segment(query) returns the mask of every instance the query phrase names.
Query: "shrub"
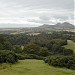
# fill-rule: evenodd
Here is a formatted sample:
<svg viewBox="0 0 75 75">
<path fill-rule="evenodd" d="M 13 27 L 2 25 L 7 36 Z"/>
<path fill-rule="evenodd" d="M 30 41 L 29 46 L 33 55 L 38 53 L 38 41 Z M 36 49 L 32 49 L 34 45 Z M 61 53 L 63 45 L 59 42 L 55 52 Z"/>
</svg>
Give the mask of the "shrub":
<svg viewBox="0 0 75 75">
<path fill-rule="evenodd" d="M 40 47 L 36 44 L 28 44 L 24 46 L 24 50 L 23 51 L 28 54 L 38 54 Z"/>
<path fill-rule="evenodd" d="M 41 47 L 39 51 L 39 55 L 41 56 L 45 56 L 44 57 L 49 55 L 49 52 L 47 48 L 43 47 Z"/>
<path fill-rule="evenodd" d="M 11 51 L 7 50 L 0 50 L 0 63 L 14 63 L 18 61 L 18 59 L 15 53 Z"/>
<path fill-rule="evenodd" d="M 63 52 L 64 55 L 73 55 L 74 54 L 73 50 L 69 49 L 64 49 Z"/>
<path fill-rule="evenodd" d="M 23 53 L 32 55 L 28 57 L 36 58 L 34 57 L 38 56 L 40 56 L 41 58 L 41 56 L 45 57 L 49 55 L 49 52 L 47 48 L 45 47 L 40 47 L 39 45 L 35 44 L 28 44 L 24 46 Z M 35 56 L 34 56 L 34 55 L 35 55 Z"/>
<path fill-rule="evenodd" d="M 75 56 L 64 56 L 58 55 L 60 56 L 56 55 L 54 56 L 50 56 L 44 59 L 46 60 L 44 60 L 46 64 L 47 63 L 50 65 L 56 66 L 69 68 L 70 69 L 74 69 L 75 71 Z"/>
<path fill-rule="evenodd" d="M 21 60 L 25 59 L 25 55 L 21 54 L 16 54 L 19 60 Z"/>
<path fill-rule="evenodd" d="M 44 58 L 41 56 L 39 56 L 35 54 L 17 54 L 18 59 L 22 60 L 25 59 L 39 59 L 40 60 Z"/>
</svg>

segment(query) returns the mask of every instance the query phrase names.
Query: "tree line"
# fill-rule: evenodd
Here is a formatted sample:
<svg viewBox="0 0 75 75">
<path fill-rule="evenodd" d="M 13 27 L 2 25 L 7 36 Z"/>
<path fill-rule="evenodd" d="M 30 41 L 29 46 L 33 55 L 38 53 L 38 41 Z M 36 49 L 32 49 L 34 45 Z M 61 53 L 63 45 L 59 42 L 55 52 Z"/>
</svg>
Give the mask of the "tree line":
<svg viewBox="0 0 75 75">
<path fill-rule="evenodd" d="M 0 63 L 15 63 L 19 60 L 28 59 L 38 59 L 43 60 L 44 58 L 44 61 L 48 63 L 50 65 L 64 67 L 72 69 L 75 69 L 75 59 L 74 55 L 75 55 L 73 52 L 74 51 L 70 49 L 66 49 L 62 46 L 67 45 L 67 40 L 70 39 L 74 41 L 73 36 L 74 38 L 74 33 L 64 32 L 51 32 L 51 34 L 45 33 L 45 32 L 38 35 L 33 36 L 35 35 L 33 35 L 29 36 L 31 35 L 22 34 L 10 35 L 6 35 L 0 34 Z M 67 62 L 67 66 L 66 64 Z"/>
</svg>

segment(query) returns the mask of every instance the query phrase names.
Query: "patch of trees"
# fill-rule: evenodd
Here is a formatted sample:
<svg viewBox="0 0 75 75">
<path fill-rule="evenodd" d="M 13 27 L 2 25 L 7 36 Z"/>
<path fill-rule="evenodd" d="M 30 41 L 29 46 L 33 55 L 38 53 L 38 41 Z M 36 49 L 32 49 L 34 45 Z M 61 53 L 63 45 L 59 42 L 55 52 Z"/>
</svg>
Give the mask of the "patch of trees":
<svg viewBox="0 0 75 75">
<path fill-rule="evenodd" d="M 24 46 L 23 52 L 26 54 L 35 54 L 36 55 L 45 57 L 48 56 L 49 52 L 47 48 L 43 47 L 38 46 L 40 45 L 34 44 L 28 44 Z"/>
<path fill-rule="evenodd" d="M 5 40 L 5 35 L 0 35 L 0 63 L 14 63 L 18 61 L 17 57 L 15 53 L 16 52 L 11 51 L 13 50 L 13 48 L 12 44 L 8 41 L 7 40 L 6 38 Z"/>
<path fill-rule="evenodd" d="M 23 45 L 28 43 L 30 39 L 28 38 L 31 37 L 25 34 L 17 34 L 15 35 L 7 35 L 6 38 L 12 45 Z"/>
<path fill-rule="evenodd" d="M 62 38 L 63 39 L 75 41 L 75 37 L 74 39 L 75 35 L 75 32 L 62 31 L 58 32 L 54 31 L 53 33 L 52 31 L 51 38 L 55 38 L 53 39 L 58 38 Z"/>
<path fill-rule="evenodd" d="M 68 56 L 68 55 L 74 55 L 73 50 L 70 50 L 70 49 L 66 49 L 63 47 L 56 45 L 55 44 L 53 45 L 51 50 L 46 47 L 42 47 L 36 44 L 38 44 L 30 43 L 25 45 L 23 50 L 21 50 L 22 52 L 18 54 L 19 59 L 27 59 L 28 58 L 28 59 L 31 59 L 32 58 L 32 59 L 43 59 L 45 57 L 49 56 L 49 55 L 56 55 L 56 54 L 59 54 L 59 55 L 67 55 Z M 52 51 L 51 51 L 52 50 Z"/>
<path fill-rule="evenodd" d="M 22 53 L 22 48 L 23 47 L 19 46 L 15 45 L 17 46 L 13 46 L 12 52 L 13 50 L 14 52 L 20 54 L 18 53 Z"/>
<path fill-rule="evenodd" d="M 42 47 L 38 45 L 33 43 L 28 43 L 30 44 L 25 44 L 24 48 L 22 49 L 24 50 L 19 50 L 22 52 L 18 53 L 20 52 L 16 52 L 18 59 L 22 60 L 23 59 L 42 59 L 50 54 L 47 48 L 46 47 Z"/>
<path fill-rule="evenodd" d="M 0 63 L 14 63 L 18 61 L 17 55 L 13 52 L 8 50 L 0 50 Z"/>
<path fill-rule="evenodd" d="M 40 34 L 36 36 L 31 36 L 29 37 L 30 41 L 30 43 L 34 43 L 40 45 L 41 47 L 45 47 L 50 41 L 52 38 L 51 39 L 50 35 L 46 34 L 42 33 L 44 34 Z"/>
<path fill-rule="evenodd" d="M 6 40 L 4 35 L 0 35 L 0 50 L 11 50 L 12 49 L 12 45 L 8 40 L 7 42 L 7 38 Z"/>
<path fill-rule="evenodd" d="M 40 34 L 38 35 L 30 35 L 32 36 L 25 34 L 27 33 L 22 34 L 10 35 L 5 35 L 5 38 L 13 45 L 22 45 L 26 44 L 30 42 L 30 43 L 34 43 L 39 44 L 39 45 L 44 47 L 46 45 L 53 39 L 60 39 L 67 40 L 71 40 L 75 41 L 74 36 L 75 38 L 75 33 L 73 32 L 62 31 L 58 32 L 52 32 L 49 34 L 46 32 L 40 32 Z"/>
<path fill-rule="evenodd" d="M 67 40 L 59 39 L 52 39 L 46 46 L 50 52 L 55 53 L 63 53 L 64 47 L 62 47 L 62 46 L 67 44 Z"/>
<path fill-rule="evenodd" d="M 70 69 L 74 69 L 75 71 L 75 56 L 63 56 L 59 55 L 55 55 L 53 56 L 49 56 L 44 59 L 45 63 L 49 63 L 47 64 L 57 67 L 65 67 Z"/>
</svg>

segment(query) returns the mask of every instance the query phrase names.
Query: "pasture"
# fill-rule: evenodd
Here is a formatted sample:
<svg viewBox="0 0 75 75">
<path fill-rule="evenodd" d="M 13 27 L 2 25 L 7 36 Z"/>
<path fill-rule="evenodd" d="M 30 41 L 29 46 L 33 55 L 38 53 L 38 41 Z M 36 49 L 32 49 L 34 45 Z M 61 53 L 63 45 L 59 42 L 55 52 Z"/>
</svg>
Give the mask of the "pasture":
<svg viewBox="0 0 75 75">
<path fill-rule="evenodd" d="M 44 61 L 42 60 L 28 59 L 24 60 L 21 60 L 17 62 L 19 63 L 13 64 L 5 64 L 7 63 L 3 64 L 0 64 L 0 75 L 75 75 L 75 71 L 73 70 L 68 69 L 64 68 L 58 68 L 51 66 L 47 65 L 49 64 L 44 63 Z"/>
<path fill-rule="evenodd" d="M 71 41 L 72 40 L 67 40 L 67 42 L 68 44 L 64 46 L 66 49 L 72 49 L 74 52 L 75 54 L 75 42 Z"/>
</svg>

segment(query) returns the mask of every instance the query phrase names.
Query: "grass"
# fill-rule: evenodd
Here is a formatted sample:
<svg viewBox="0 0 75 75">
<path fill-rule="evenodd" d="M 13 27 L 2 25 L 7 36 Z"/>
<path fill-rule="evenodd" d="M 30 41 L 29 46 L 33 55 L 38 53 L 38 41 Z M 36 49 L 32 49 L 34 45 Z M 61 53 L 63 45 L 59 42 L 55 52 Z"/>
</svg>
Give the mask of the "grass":
<svg viewBox="0 0 75 75">
<path fill-rule="evenodd" d="M 74 52 L 75 54 L 75 42 L 71 41 L 72 40 L 67 40 L 67 42 L 68 44 L 64 46 L 66 49 L 72 49 Z"/>
<path fill-rule="evenodd" d="M 25 33 L 26 32 L 22 32 L 21 31 L 17 32 L 13 32 L 10 34 L 14 34 L 13 35 Z"/>
<path fill-rule="evenodd" d="M 0 75 L 75 75 L 75 71 L 73 70 L 68 69 L 64 68 L 57 68 L 47 65 L 49 64 L 44 63 L 44 61 L 43 60 L 39 60 L 32 59 L 28 60 L 20 60 L 18 63 L 14 64 L 0 64 Z"/>
</svg>

